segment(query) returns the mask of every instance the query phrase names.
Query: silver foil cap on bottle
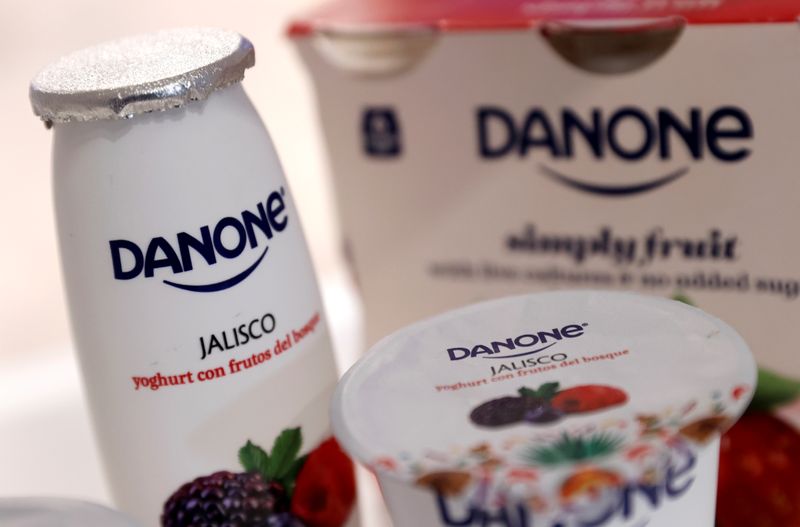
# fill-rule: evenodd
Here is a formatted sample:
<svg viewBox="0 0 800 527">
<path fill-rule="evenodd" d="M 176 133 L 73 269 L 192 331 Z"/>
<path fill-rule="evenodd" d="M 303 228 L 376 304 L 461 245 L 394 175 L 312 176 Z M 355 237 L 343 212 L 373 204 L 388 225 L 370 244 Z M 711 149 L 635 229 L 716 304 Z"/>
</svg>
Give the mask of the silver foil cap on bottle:
<svg viewBox="0 0 800 527">
<path fill-rule="evenodd" d="M 181 107 L 190 101 L 206 99 L 211 92 L 243 80 L 245 69 L 255 64 L 254 49 L 251 42 L 237 33 L 218 29 L 206 28 L 181 28 L 117 40 L 81 50 L 65 56 L 42 70 L 30 84 L 30 97 L 34 112 L 49 126 L 53 123 L 110 119 L 127 119 L 139 114 Z"/>
</svg>

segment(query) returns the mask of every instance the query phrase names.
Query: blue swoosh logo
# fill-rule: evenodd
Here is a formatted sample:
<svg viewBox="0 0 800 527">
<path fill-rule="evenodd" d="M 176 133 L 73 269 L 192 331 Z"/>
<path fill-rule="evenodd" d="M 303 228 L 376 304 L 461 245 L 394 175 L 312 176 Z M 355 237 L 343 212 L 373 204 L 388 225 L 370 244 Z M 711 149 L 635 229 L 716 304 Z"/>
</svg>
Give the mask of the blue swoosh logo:
<svg viewBox="0 0 800 527">
<path fill-rule="evenodd" d="M 162 282 L 176 288 L 192 292 L 217 292 L 234 286 L 246 279 L 258 266 L 267 254 L 269 247 L 267 246 L 257 260 L 250 266 L 240 273 L 223 281 L 210 284 L 198 285 L 182 284 L 166 280 Z"/>
<path fill-rule="evenodd" d="M 496 356 L 485 356 L 481 358 L 488 359 L 504 359 L 520 357 L 529 355 L 537 353 L 549 348 L 558 342 L 555 342 L 548 345 L 538 349 L 522 353 L 512 355 Z"/>
<path fill-rule="evenodd" d="M 657 189 L 674 181 L 686 174 L 689 170 L 689 166 L 678 169 L 659 178 L 645 183 L 626 186 L 598 185 L 581 181 L 553 169 L 541 163 L 540 168 L 544 174 L 558 182 L 572 188 L 580 191 L 612 197 L 624 197 L 642 193 Z"/>
</svg>

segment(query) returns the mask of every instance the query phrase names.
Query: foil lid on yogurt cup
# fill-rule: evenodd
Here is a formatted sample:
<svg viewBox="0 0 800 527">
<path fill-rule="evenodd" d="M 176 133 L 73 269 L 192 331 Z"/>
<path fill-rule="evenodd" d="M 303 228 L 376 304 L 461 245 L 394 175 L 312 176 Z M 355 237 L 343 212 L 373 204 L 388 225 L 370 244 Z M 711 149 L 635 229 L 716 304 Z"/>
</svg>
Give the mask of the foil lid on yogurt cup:
<svg viewBox="0 0 800 527">
<path fill-rule="evenodd" d="M 184 106 L 189 101 L 205 99 L 214 91 L 242 81 L 245 70 L 255 64 L 254 49 L 251 42 L 237 33 L 214 28 L 180 28 L 116 40 L 81 50 L 63 57 L 40 71 L 30 84 L 30 97 L 34 113 L 42 118 L 48 126 L 55 122 L 64 122 L 130 118 L 134 115 Z"/>
<path fill-rule="evenodd" d="M 756 364 L 744 340 L 727 324 L 693 307 L 675 301 L 633 294 L 591 291 L 546 293 L 508 298 L 474 305 L 417 323 L 380 341 L 341 381 L 334 396 L 332 416 L 335 435 L 349 453 L 382 476 L 433 489 L 439 496 L 488 503 L 524 502 L 534 510 L 560 510 L 599 500 L 605 489 L 617 489 L 633 483 L 645 491 L 677 493 L 687 484 L 696 456 L 734 422 L 747 407 L 756 382 Z"/>
</svg>

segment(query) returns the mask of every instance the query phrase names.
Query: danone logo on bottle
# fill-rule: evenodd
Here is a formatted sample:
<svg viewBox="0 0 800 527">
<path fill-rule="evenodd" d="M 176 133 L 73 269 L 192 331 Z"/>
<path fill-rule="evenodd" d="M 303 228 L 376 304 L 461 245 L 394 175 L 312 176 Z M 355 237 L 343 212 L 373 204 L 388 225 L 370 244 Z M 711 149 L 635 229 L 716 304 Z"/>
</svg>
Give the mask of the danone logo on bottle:
<svg viewBox="0 0 800 527">
<path fill-rule="evenodd" d="M 153 278 L 160 269 L 175 275 L 191 272 L 199 260 L 209 266 L 215 265 L 223 259 L 236 259 L 247 251 L 258 254 L 254 262 L 235 275 L 211 283 L 193 284 L 163 279 L 163 283 L 176 288 L 193 292 L 214 292 L 230 288 L 245 280 L 262 262 L 270 247 L 266 243 L 287 227 L 288 219 L 284 198 L 286 190 L 282 186 L 250 210 L 244 210 L 236 216 L 225 216 L 212 225 L 203 225 L 193 233 L 180 232 L 170 237 L 158 236 L 143 245 L 130 240 L 118 239 L 109 241 L 114 277 L 118 280 L 130 280 L 140 277 Z"/>
<path fill-rule="evenodd" d="M 480 106 L 476 112 L 479 152 L 483 159 L 497 159 L 512 155 L 523 158 L 536 155 L 542 162 L 540 166 L 543 173 L 562 184 L 580 191 L 609 196 L 625 196 L 657 189 L 688 173 L 689 166 L 676 167 L 664 174 L 649 175 L 645 181 L 633 184 L 596 184 L 557 170 L 543 160 L 566 160 L 575 158 L 579 145 L 597 160 L 615 157 L 628 163 L 654 158 L 660 161 L 670 161 L 679 151 L 696 161 L 710 158 L 731 164 L 748 158 L 752 149 L 747 145 L 754 135 L 752 122 L 746 111 L 736 106 L 723 106 L 707 111 L 695 106 L 680 115 L 667 108 L 657 108 L 652 113 L 635 106 L 625 106 L 611 110 L 594 107 L 586 113 L 563 107 L 555 116 L 542 107 L 532 107 L 524 114 L 517 116 L 510 111 L 496 106 Z"/>
<path fill-rule="evenodd" d="M 451 361 L 480 357 L 486 359 L 506 359 L 526 356 L 540 352 L 553 346 L 563 339 L 573 339 L 582 336 L 588 323 L 570 324 L 562 327 L 521 334 L 515 337 L 510 337 L 503 340 L 495 340 L 485 343 L 480 343 L 467 347 L 451 347 L 446 350 Z"/>
</svg>

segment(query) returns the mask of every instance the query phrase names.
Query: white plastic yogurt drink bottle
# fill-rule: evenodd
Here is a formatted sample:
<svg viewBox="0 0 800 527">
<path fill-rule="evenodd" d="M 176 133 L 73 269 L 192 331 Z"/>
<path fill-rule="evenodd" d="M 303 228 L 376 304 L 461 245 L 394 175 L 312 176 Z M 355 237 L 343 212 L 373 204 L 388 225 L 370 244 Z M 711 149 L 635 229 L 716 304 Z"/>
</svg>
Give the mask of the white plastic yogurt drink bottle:
<svg viewBox="0 0 800 527">
<path fill-rule="evenodd" d="M 120 40 L 70 54 L 41 71 L 30 86 L 33 109 L 54 131 L 53 176 L 59 245 L 74 337 L 104 463 L 117 507 L 148 526 L 221 525 L 318 526 L 349 525 L 355 522 L 353 465 L 330 435 L 328 408 L 337 377 L 328 330 L 297 211 L 269 135 L 239 82 L 255 60 L 252 43 L 235 33 L 212 29 L 179 29 Z"/>
<path fill-rule="evenodd" d="M 744 340 L 725 323 L 697 309 L 675 301 L 627 293 L 568 291 L 506 298 L 466 307 L 414 324 L 381 340 L 341 379 L 332 403 L 333 432 L 348 452 L 376 473 L 395 527 L 713 527 L 720 434 L 735 422 L 751 399 L 756 377 L 756 365 Z"/>
</svg>

